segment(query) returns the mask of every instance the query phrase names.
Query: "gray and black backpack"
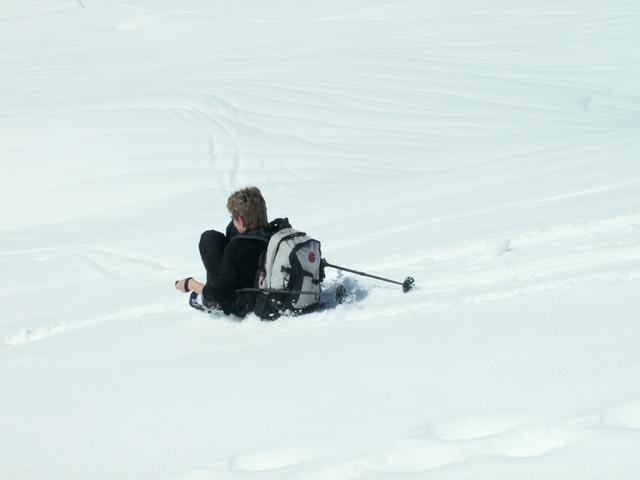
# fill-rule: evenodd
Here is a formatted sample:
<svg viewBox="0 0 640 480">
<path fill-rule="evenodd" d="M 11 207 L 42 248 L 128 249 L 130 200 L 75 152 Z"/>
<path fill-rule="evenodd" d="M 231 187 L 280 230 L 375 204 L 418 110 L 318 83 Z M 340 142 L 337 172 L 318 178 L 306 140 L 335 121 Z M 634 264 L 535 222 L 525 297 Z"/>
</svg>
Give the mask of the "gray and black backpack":
<svg viewBox="0 0 640 480">
<path fill-rule="evenodd" d="M 267 230 L 268 242 L 267 249 L 260 258 L 256 276 L 256 295 L 254 311 L 262 320 L 273 320 L 286 311 L 297 313 L 310 311 L 320 306 L 321 292 L 321 284 L 324 279 L 324 270 L 320 242 L 305 233 L 292 228 L 287 218 L 271 221 Z"/>
</svg>

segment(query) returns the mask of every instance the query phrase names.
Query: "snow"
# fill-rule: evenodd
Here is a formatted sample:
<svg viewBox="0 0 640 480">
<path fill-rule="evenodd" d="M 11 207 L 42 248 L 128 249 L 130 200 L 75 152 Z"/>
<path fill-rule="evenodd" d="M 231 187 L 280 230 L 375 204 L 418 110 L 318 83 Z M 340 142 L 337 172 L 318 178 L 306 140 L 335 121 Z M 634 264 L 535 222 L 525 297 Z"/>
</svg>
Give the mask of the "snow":
<svg viewBox="0 0 640 480">
<path fill-rule="evenodd" d="M 0 290 L 0 477 L 15 479 L 152 479 L 175 480 L 252 479 L 630 479 L 640 477 L 640 161 L 640 6 L 629 0 L 490 0 L 441 3 L 403 0 L 279 1 L 54 0 L 25 2 L 5 0 L 0 17 L 0 265 L 4 280 Z M 407 295 L 397 286 L 330 270 L 326 289 L 345 283 L 357 301 L 325 312 L 271 322 L 200 315 L 172 285 L 187 275 L 204 278 L 196 245 L 202 230 L 226 226 L 226 196 L 247 184 L 261 187 L 272 217 L 288 216 L 294 226 L 321 240 L 325 257 L 332 263 L 400 280 L 412 274 L 418 287 Z"/>
</svg>

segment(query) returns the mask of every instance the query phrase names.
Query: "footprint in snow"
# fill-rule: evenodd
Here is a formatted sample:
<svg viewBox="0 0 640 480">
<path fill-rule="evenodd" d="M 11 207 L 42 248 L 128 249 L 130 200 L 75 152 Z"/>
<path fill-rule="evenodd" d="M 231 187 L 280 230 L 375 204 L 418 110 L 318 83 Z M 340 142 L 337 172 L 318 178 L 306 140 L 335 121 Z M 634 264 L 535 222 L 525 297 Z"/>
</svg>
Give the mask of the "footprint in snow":
<svg viewBox="0 0 640 480">
<path fill-rule="evenodd" d="M 434 425 L 427 429 L 427 433 L 398 442 L 392 447 L 355 460 L 352 464 L 358 466 L 362 471 L 385 472 L 422 472 L 445 466 L 468 461 L 473 458 L 488 456 L 492 457 L 523 458 L 541 456 L 554 449 L 568 445 L 576 439 L 579 433 L 567 426 L 559 425 L 535 424 L 528 417 L 513 415 L 479 415 L 451 419 Z"/>
<path fill-rule="evenodd" d="M 282 476 L 287 474 L 289 468 L 294 468 L 296 472 L 298 466 L 315 460 L 321 456 L 324 452 L 310 448 L 296 447 L 281 447 L 254 451 L 211 463 L 198 470 L 182 476 L 179 480 L 211 480 L 221 478 L 253 478 L 256 474 L 260 479 L 267 475 L 269 479 L 274 475 Z"/>
<path fill-rule="evenodd" d="M 429 428 L 432 435 L 441 440 L 468 440 L 500 434 L 523 426 L 531 422 L 531 420 L 523 416 L 503 414 L 505 415 L 476 415 L 453 418 L 434 425 Z"/>
<path fill-rule="evenodd" d="M 286 448 L 269 449 L 244 454 L 231 459 L 230 465 L 234 470 L 254 472 L 269 470 L 274 470 L 301 464 L 312 460 L 318 456 L 318 453 L 312 449 L 290 447 Z"/>
</svg>

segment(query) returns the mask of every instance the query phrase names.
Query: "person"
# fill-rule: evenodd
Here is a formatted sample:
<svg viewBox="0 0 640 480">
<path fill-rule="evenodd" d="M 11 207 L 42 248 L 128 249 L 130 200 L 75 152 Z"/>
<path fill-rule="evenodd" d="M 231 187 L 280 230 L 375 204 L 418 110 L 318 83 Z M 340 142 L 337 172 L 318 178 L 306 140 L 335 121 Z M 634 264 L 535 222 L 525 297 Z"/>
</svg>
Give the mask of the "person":
<svg viewBox="0 0 640 480">
<path fill-rule="evenodd" d="M 224 313 L 243 316 L 253 310 L 253 295 L 239 295 L 236 290 L 254 287 L 256 274 L 260 255 L 266 250 L 268 237 L 266 233 L 268 222 L 266 203 L 258 187 L 249 187 L 237 191 L 230 195 L 227 202 L 227 208 L 232 218 L 224 234 L 215 230 L 209 230 L 202 233 L 199 244 L 200 255 L 206 271 L 206 284 L 190 277 L 176 281 L 175 288 L 182 292 L 194 291 L 201 295 L 203 304 L 210 308 L 220 308 Z"/>
</svg>

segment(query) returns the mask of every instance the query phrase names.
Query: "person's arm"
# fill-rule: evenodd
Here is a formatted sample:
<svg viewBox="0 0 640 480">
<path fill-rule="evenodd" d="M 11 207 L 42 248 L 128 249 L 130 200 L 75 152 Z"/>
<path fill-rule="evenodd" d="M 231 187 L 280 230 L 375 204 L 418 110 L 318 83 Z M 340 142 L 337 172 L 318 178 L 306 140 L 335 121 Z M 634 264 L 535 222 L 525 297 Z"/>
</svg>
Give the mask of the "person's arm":
<svg viewBox="0 0 640 480">
<path fill-rule="evenodd" d="M 175 282 L 175 288 L 182 292 L 194 291 L 199 294 L 201 294 L 204 287 L 204 284 L 196 280 L 191 277 L 187 277 L 189 278 L 179 280 Z M 188 279 L 188 290 L 184 287 Z"/>
</svg>

